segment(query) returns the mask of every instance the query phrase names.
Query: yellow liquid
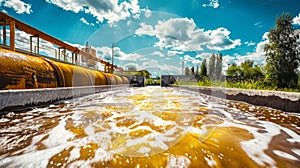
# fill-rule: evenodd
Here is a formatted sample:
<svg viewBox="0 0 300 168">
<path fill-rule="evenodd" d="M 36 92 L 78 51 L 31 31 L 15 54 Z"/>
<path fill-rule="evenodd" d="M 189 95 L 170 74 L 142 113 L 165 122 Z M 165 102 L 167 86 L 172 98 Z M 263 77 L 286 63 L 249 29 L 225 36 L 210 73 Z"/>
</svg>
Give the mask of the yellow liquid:
<svg viewBox="0 0 300 168">
<path fill-rule="evenodd" d="M 0 167 L 129 167 L 228 167 L 298 167 L 300 163 L 300 119 L 298 114 L 287 113 L 263 107 L 258 107 L 243 103 L 216 99 L 193 92 L 171 88 L 147 87 L 143 88 L 124 88 L 120 90 L 114 90 L 64 102 L 44 108 L 39 108 L 21 113 L 10 113 L 0 117 Z"/>
</svg>

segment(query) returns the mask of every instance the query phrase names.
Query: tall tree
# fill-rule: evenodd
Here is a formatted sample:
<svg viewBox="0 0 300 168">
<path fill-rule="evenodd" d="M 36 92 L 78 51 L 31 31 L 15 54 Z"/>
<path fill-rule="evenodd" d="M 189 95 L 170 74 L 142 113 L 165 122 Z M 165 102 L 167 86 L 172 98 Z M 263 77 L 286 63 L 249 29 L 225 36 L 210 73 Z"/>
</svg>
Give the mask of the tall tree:
<svg viewBox="0 0 300 168">
<path fill-rule="evenodd" d="M 194 65 L 191 69 L 191 75 L 195 75 Z"/>
<path fill-rule="evenodd" d="M 199 66 L 197 66 L 196 69 L 195 76 L 199 76 Z"/>
<path fill-rule="evenodd" d="M 296 87 L 298 82 L 298 77 L 296 73 L 297 67 L 298 69 L 300 59 L 299 54 L 299 42 L 296 41 L 299 39 L 299 34 L 293 28 L 292 22 L 293 24 L 292 17 L 288 14 L 284 13 L 276 19 L 276 27 L 271 29 L 268 35 L 269 40 L 269 44 L 265 44 L 264 50 L 266 54 L 266 72 L 267 72 L 266 76 L 268 81 L 274 84 L 279 88 L 290 87 Z"/>
<path fill-rule="evenodd" d="M 208 75 L 211 80 L 214 80 L 215 78 L 215 72 L 216 58 L 216 54 L 215 56 L 214 52 L 210 58 L 208 68 Z"/>
<path fill-rule="evenodd" d="M 207 76 L 207 62 L 205 58 L 202 62 L 201 67 L 200 75 L 203 76 Z"/>
<path fill-rule="evenodd" d="M 222 58 L 222 54 L 218 54 L 220 55 L 217 55 L 216 59 L 215 72 L 215 79 L 217 80 L 221 80 L 222 68 L 222 62 L 223 64 Z"/>
<path fill-rule="evenodd" d="M 185 69 L 185 73 L 186 77 L 188 75 L 190 75 L 189 68 L 187 66 Z"/>
</svg>

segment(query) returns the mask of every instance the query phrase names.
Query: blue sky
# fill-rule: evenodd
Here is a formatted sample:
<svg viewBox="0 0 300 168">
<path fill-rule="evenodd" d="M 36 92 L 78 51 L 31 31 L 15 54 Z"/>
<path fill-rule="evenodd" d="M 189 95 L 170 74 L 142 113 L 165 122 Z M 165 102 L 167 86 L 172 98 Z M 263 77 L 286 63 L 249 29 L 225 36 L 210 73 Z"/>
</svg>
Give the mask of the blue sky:
<svg viewBox="0 0 300 168">
<path fill-rule="evenodd" d="M 185 61 L 185 66 L 199 66 L 204 58 L 208 59 L 212 53 L 222 53 L 224 61 L 224 71 L 230 63 L 240 63 L 246 59 L 254 60 L 256 64 L 264 64 L 264 58 L 263 45 L 268 42 L 267 33 L 275 24 L 275 19 L 284 12 L 289 12 L 293 18 L 295 27 L 300 27 L 300 0 L 171 0 L 129 0 L 123 1 L 111 0 L 0 0 L 0 10 L 28 24 L 61 40 L 79 46 L 84 46 L 87 40 L 98 52 L 98 56 L 109 61 L 111 53 L 111 44 L 115 42 L 115 63 L 124 67 L 134 66 L 140 69 L 148 69 L 153 75 L 166 74 L 181 74 L 181 62 Z"/>
</svg>

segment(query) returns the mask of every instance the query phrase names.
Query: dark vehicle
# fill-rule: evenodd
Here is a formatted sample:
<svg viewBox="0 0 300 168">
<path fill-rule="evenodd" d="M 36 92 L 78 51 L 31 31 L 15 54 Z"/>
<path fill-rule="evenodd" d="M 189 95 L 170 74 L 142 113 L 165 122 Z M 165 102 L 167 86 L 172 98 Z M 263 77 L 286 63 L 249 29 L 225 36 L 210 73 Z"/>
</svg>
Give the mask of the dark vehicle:
<svg viewBox="0 0 300 168">
<path fill-rule="evenodd" d="M 177 81 L 176 80 L 173 75 L 162 75 L 161 78 L 160 86 L 163 87 L 167 87 L 171 84 L 173 84 Z"/>
<path fill-rule="evenodd" d="M 146 77 L 141 75 L 136 75 L 132 76 L 127 76 L 129 80 L 130 84 L 130 86 L 137 87 L 145 87 L 146 85 Z"/>
</svg>

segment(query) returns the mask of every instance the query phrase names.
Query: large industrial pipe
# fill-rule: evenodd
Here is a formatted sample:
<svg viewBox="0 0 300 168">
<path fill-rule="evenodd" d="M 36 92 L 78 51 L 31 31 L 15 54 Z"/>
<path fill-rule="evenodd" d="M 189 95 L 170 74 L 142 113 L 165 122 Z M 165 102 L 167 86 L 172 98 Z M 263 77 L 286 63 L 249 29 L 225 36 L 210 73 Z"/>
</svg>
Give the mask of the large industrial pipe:
<svg viewBox="0 0 300 168">
<path fill-rule="evenodd" d="M 109 73 L 103 73 L 99 71 L 93 70 L 86 68 L 66 63 L 60 62 L 55 61 L 41 57 L 33 56 L 28 55 L 10 51 L 5 49 L 0 48 L 0 89 L 24 89 L 41 88 L 64 87 L 84 86 L 105 85 L 127 84 L 129 83 L 128 79 L 121 76 L 114 75 Z"/>
<path fill-rule="evenodd" d="M 48 62 L 41 58 L 22 54 L 3 49 L 0 49 L 0 72 L 1 76 L 0 85 L 0 89 L 27 89 L 40 88 L 57 87 L 57 78 L 55 74 L 55 70 Z"/>
</svg>

